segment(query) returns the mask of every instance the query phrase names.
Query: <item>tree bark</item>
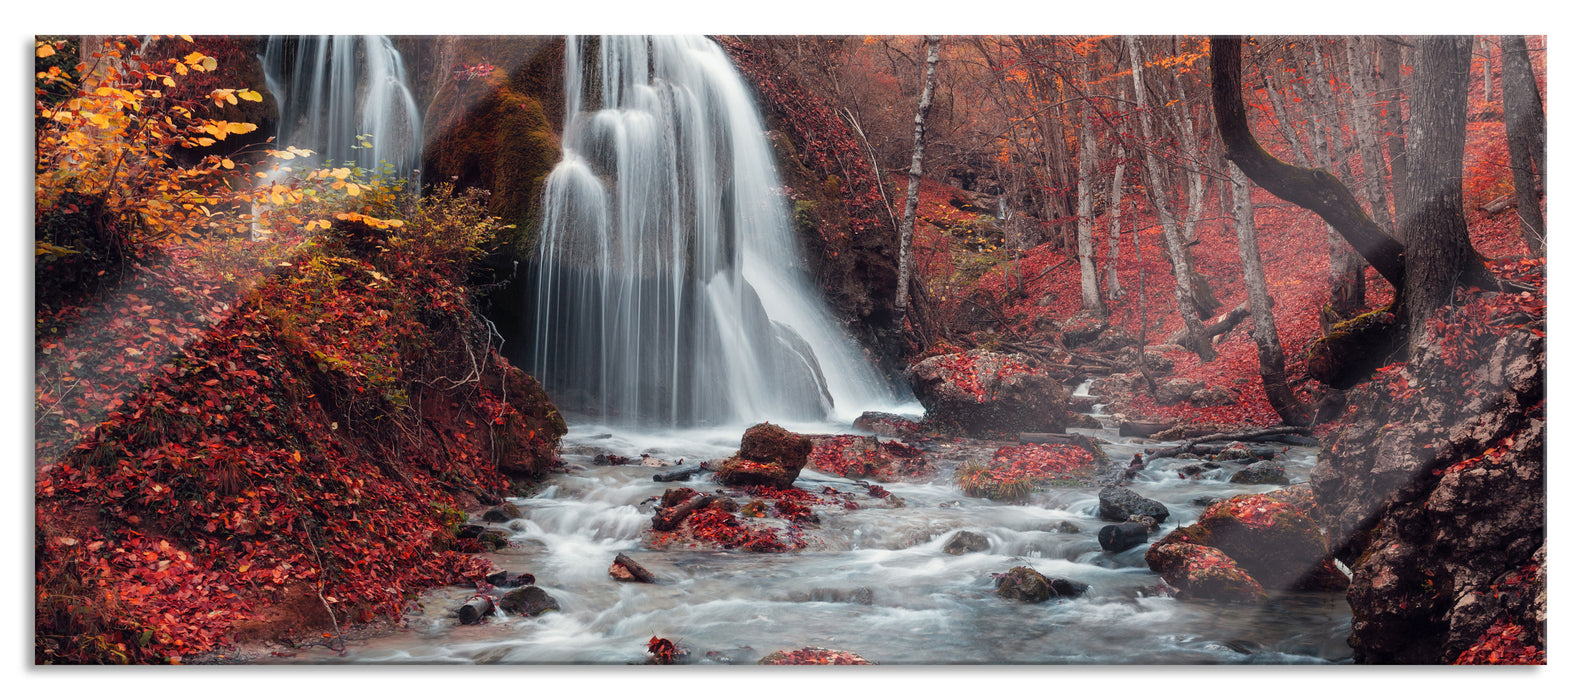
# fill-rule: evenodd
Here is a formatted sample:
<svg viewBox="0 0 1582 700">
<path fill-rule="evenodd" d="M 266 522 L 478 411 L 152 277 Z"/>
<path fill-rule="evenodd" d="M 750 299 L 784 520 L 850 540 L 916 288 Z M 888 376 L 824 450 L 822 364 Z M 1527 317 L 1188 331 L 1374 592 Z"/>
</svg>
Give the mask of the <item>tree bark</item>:
<svg viewBox="0 0 1582 700">
<path fill-rule="evenodd" d="M 1306 67 L 1306 110 L 1311 130 L 1315 167 L 1335 174 L 1349 188 L 1354 186 L 1356 178 L 1352 176 L 1349 161 L 1341 145 L 1342 131 L 1336 114 L 1341 106 L 1327 79 L 1325 53 L 1322 47 L 1325 37 L 1312 37 L 1311 58 Z M 1329 247 L 1329 312 L 1338 319 L 1349 319 L 1365 309 L 1365 279 L 1360 258 L 1353 247 L 1340 235 L 1333 225 L 1326 224 Z"/>
<path fill-rule="evenodd" d="M 1420 39 L 1411 92 L 1405 175 L 1398 204 L 1399 224 L 1405 245 L 1403 303 L 1396 309 L 1405 314 L 1411 341 L 1422 338 L 1428 320 L 1436 310 L 1450 302 L 1455 288 L 1462 284 L 1488 284 L 1487 272 L 1471 244 L 1462 209 L 1462 183 L 1472 39 L 1468 36 L 1434 36 Z"/>
<path fill-rule="evenodd" d="M 1145 167 L 1150 197 L 1159 215 L 1169 256 L 1175 269 L 1175 299 L 1177 308 L 1188 334 L 1185 346 L 1195 352 L 1205 364 L 1215 358 L 1217 354 L 1203 333 L 1204 329 L 1193 302 L 1193 293 L 1190 276 L 1184 262 L 1186 254 L 1185 246 L 1180 237 L 1177 221 L 1162 180 L 1162 167 L 1152 149 L 1153 133 L 1141 68 L 1141 48 L 1136 38 L 1129 36 L 1127 40 L 1130 56 L 1132 81 L 1137 102 L 1144 107 L 1138 114 L 1144 139 Z"/>
<path fill-rule="evenodd" d="M 1391 164 L 1392 172 L 1405 155 L 1405 143 L 1401 104 L 1403 97 L 1401 86 L 1402 46 L 1396 37 L 1386 36 L 1377 38 L 1381 94 L 1385 107 L 1385 126 L 1388 136 L 1386 143 L 1388 150 L 1384 155 Z"/>
<path fill-rule="evenodd" d="M 1348 189 L 1332 174 L 1322 170 L 1297 167 L 1279 160 L 1261 147 L 1249 128 L 1241 93 L 1241 37 L 1211 38 L 1211 69 L 1213 85 L 1213 100 L 1218 128 L 1230 159 L 1258 185 L 1279 197 L 1315 212 L 1341 234 L 1386 281 L 1399 290 L 1404 282 L 1405 265 L 1403 245 L 1385 233 L 1366 215 Z"/>
<path fill-rule="evenodd" d="M 909 287 L 912 263 L 911 244 L 915 222 L 919 187 L 923 172 L 922 167 L 926 136 L 925 122 L 931 105 L 936 69 L 939 58 L 940 36 L 932 35 L 927 37 L 926 75 L 914 122 L 914 148 L 908 180 L 908 190 L 899 238 L 898 286 L 895 300 L 898 326 L 906 316 L 910 294 Z"/>
<path fill-rule="evenodd" d="M 1308 407 L 1295 396 L 1288 381 L 1283 350 L 1276 328 L 1257 241 L 1250 187 L 1244 174 L 1232 164 L 1230 168 L 1233 193 L 1232 199 L 1238 245 L 1253 326 L 1253 336 L 1259 360 L 1259 372 L 1270 405 L 1287 425 L 1308 425 L 1313 415 Z"/>
<path fill-rule="evenodd" d="M 1118 260 L 1120 252 L 1120 226 L 1122 220 L 1120 214 L 1126 163 L 1123 157 L 1123 148 L 1118 141 L 1114 147 L 1114 156 L 1117 161 L 1111 182 L 1110 192 L 1107 202 L 1107 212 L 1109 220 L 1109 255 L 1105 265 L 1105 272 L 1107 293 L 1109 300 L 1118 300 L 1124 298 L 1125 292 L 1118 279 Z"/>
<path fill-rule="evenodd" d="M 1545 140 L 1545 116 L 1528 55 L 1526 38 L 1522 36 L 1507 36 L 1502 39 L 1502 76 L 1506 134 L 1509 146 L 1517 212 L 1521 222 L 1523 239 L 1534 256 L 1546 255 L 1546 221 L 1539 199 L 1540 185 L 1543 179 Z"/>
<path fill-rule="evenodd" d="M 1091 125 L 1084 107 L 1078 110 L 1080 142 L 1077 187 L 1077 249 L 1081 273 L 1081 296 L 1083 309 L 1103 316 L 1108 315 L 1099 289 L 1097 270 L 1093 258 L 1093 181 L 1097 174 L 1097 147 Z"/>
<path fill-rule="evenodd" d="M 1362 37 L 1351 36 L 1345 39 L 1346 61 L 1353 96 L 1351 112 L 1353 130 L 1360 152 L 1363 169 L 1360 181 L 1371 204 L 1371 217 L 1386 233 L 1395 229 L 1388 199 L 1388 172 L 1378 134 L 1380 127 L 1376 105 L 1379 89 L 1373 78 L 1370 55 Z"/>
</svg>

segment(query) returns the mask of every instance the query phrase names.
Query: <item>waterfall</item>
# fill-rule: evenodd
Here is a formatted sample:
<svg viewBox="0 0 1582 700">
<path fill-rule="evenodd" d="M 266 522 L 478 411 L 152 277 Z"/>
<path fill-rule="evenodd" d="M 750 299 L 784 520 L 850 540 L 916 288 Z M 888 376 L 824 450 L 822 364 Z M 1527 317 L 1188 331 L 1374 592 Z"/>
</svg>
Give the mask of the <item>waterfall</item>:
<svg viewBox="0 0 1582 700">
<path fill-rule="evenodd" d="M 280 106 L 279 144 L 314 150 L 322 160 L 337 166 L 350 162 L 365 170 L 378 173 L 383 164 L 388 164 L 394 177 L 406 177 L 415 189 L 419 179 L 412 174 L 419 166 L 423 138 L 421 116 L 408 87 L 406 71 L 399 53 L 388 36 L 335 35 L 331 36 L 270 36 L 262 59 L 267 86 Z"/>
<path fill-rule="evenodd" d="M 608 37 L 567 39 L 563 156 L 546 179 L 542 220 L 528 306 L 534 332 L 527 365 L 563 407 L 611 422 L 687 425 L 782 421 L 850 420 L 863 409 L 896 400 L 885 380 L 832 318 L 803 271 L 771 149 L 749 92 L 721 48 L 703 37 Z"/>
</svg>

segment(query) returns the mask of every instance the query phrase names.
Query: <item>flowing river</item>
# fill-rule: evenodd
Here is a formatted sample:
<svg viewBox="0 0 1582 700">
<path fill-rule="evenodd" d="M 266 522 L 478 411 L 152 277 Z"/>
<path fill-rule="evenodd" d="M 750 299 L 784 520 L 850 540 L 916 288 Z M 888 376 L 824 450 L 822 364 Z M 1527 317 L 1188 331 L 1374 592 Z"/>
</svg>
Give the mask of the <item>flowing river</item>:
<svg viewBox="0 0 1582 700">
<path fill-rule="evenodd" d="M 349 643 L 345 655 L 309 649 L 291 659 L 295 663 L 644 664 L 649 637 L 666 637 L 690 652 L 688 663 L 750 664 L 775 651 L 814 647 L 848 650 L 878 664 L 1297 664 L 1349 662 L 1350 613 L 1343 593 L 1274 593 L 1264 605 L 1235 605 L 1170 598 L 1144 560 L 1146 545 L 1111 554 L 1098 545 L 1098 487 L 1039 491 L 1026 504 L 1010 505 L 963 495 L 953 484 L 953 467 L 946 466 L 928 483 L 879 483 L 906 503 L 903 507 L 819 508 L 820 523 L 805 526 L 806 548 L 784 553 L 697 550 L 650 551 L 642 545 L 657 496 L 676 485 L 711 491 L 706 473 L 684 483 L 660 483 L 651 478 L 665 467 L 595 465 L 593 454 L 647 455 L 686 465 L 729 455 L 737 448 L 743 428 L 651 433 L 575 424 L 563 445 L 569 472 L 553 476 L 536 496 L 513 500 L 524 517 L 506 524 L 514 533 L 510 547 L 487 556 L 507 571 L 531 572 L 562 608 L 534 618 L 497 614 L 482 624 L 460 625 L 454 610 L 475 592 L 469 588 L 440 589 L 420 598 L 393 634 Z M 1175 470 L 1197 460 L 1166 458 L 1153 461 L 1129 487 L 1168 506 L 1172 517 L 1150 540 L 1199 516 L 1204 498 L 1275 490 L 1228 483 L 1229 470 L 1198 480 L 1180 478 Z M 1030 604 L 997 597 L 991 576 L 1019 565 L 1091 586 L 1079 598 Z M 1076 430 L 1108 441 L 1103 447 L 1115 463 L 1124 464 L 1145 446 L 1168 444 L 1120 438 L 1106 419 L 1104 429 Z M 625 552 L 657 575 L 658 584 L 619 583 L 606 572 L 615 555 Z M 1282 460 L 1293 483 L 1305 482 L 1316 458 L 1315 447 L 1291 447 Z M 804 468 L 796 485 L 816 494 L 826 486 L 862 493 L 854 481 Z M 952 556 L 943 547 L 961 529 L 985 535 L 989 550 Z M 806 433 L 852 432 L 848 426 L 786 425 Z"/>
</svg>

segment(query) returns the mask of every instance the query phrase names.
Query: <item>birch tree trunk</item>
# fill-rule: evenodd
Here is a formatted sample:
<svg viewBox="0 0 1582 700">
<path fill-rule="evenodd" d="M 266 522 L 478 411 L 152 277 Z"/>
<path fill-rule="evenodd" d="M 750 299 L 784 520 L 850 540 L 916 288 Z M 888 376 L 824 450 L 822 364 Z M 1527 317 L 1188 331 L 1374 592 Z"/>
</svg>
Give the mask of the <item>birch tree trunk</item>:
<svg viewBox="0 0 1582 700">
<path fill-rule="evenodd" d="M 1388 172 L 1379 139 L 1380 124 L 1376 102 L 1379 89 L 1373 78 L 1370 55 L 1362 37 L 1350 36 L 1345 39 L 1346 60 L 1353 97 L 1350 111 L 1353 129 L 1360 152 L 1363 169 L 1361 181 L 1371 205 L 1371 217 L 1385 232 L 1392 232 L 1395 227 L 1388 199 Z"/>
<path fill-rule="evenodd" d="M 1077 187 L 1077 247 L 1081 276 L 1082 309 L 1104 316 L 1108 314 L 1099 290 L 1097 270 L 1093 258 L 1093 180 L 1096 175 L 1097 148 L 1092 128 L 1084 107 L 1078 110 L 1080 146 L 1079 153 Z"/>
<path fill-rule="evenodd" d="M 1328 40 L 1323 37 L 1312 37 L 1311 58 L 1306 67 L 1306 111 L 1312 137 L 1314 162 L 1318 168 L 1328 171 L 1340 178 L 1342 182 L 1355 189 L 1348 162 L 1340 148 L 1341 131 L 1336 113 L 1340 106 L 1330 86 L 1325 71 L 1326 60 L 1320 43 Z M 1365 278 L 1360 257 L 1333 225 L 1325 224 L 1329 245 L 1329 303 L 1323 320 L 1326 333 L 1334 323 L 1355 316 L 1365 308 Z"/>
<path fill-rule="evenodd" d="M 908 176 L 908 189 L 899 237 L 898 283 L 895 302 L 898 326 L 905 317 L 908 305 L 912 258 L 911 245 L 914 227 L 926 137 L 925 123 L 931 104 L 936 68 L 939 58 L 940 35 L 926 36 L 927 47 L 925 80 L 914 122 L 914 149 Z"/>
<path fill-rule="evenodd" d="M 1545 115 L 1528 56 L 1526 38 L 1522 36 L 1507 36 L 1502 39 L 1502 73 L 1505 125 L 1509 147 L 1516 198 L 1516 208 L 1522 224 L 1522 234 L 1530 251 L 1536 256 L 1545 255 L 1547 234 L 1544 214 L 1539 201 L 1539 191 L 1542 184 L 1545 159 Z"/>
<path fill-rule="evenodd" d="M 1144 139 L 1145 171 L 1150 198 L 1160 218 L 1168 254 L 1175 267 L 1175 298 L 1177 309 L 1183 321 L 1186 333 L 1185 347 L 1198 355 L 1203 362 L 1209 362 L 1217 356 L 1204 333 L 1204 327 L 1194 308 L 1190 277 L 1182 272 L 1186 254 L 1185 247 L 1180 237 L 1179 226 L 1163 183 L 1162 166 L 1153 152 L 1153 129 L 1147 105 L 1147 93 L 1142 81 L 1141 48 L 1135 36 L 1127 36 L 1127 43 L 1130 56 L 1131 74 L 1136 100 L 1142 108 L 1138 114 Z"/>
<path fill-rule="evenodd" d="M 1405 153 L 1405 143 L 1401 105 L 1404 95 L 1401 84 L 1402 46 L 1396 37 L 1387 36 L 1378 38 L 1378 53 L 1381 94 L 1385 104 L 1385 127 L 1388 134 L 1386 159 L 1390 162 L 1392 173 L 1399 164 L 1399 159 L 1403 158 Z"/>
<path fill-rule="evenodd" d="M 1276 328 L 1257 241 L 1251 191 L 1246 175 L 1234 165 L 1230 164 L 1232 201 L 1239 252 L 1248 298 L 1248 308 L 1252 319 L 1253 337 L 1259 359 L 1259 372 L 1270 405 L 1287 425 L 1309 425 L 1312 415 L 1308 407 L 1295 396 L 1287 378 L 1284 354 Z"/>
<path fill-rule="evenodd" d="M 1109 222 L 1109 255 L 1105 265 L 1105 272 L 1107 295 L 1110 300 L 1118 300 L 1124 298 L 1125 292 L 1118 279 L 1118 260 L 1120 252 L 1120 232 L 1121 220 L 1120 211 L 1126 166 L 1123 147 L 1118 141 L 1114 146 L 1113 154 L 1116 164 L 1111 183 L 1107 209 Z"/>
</svg>

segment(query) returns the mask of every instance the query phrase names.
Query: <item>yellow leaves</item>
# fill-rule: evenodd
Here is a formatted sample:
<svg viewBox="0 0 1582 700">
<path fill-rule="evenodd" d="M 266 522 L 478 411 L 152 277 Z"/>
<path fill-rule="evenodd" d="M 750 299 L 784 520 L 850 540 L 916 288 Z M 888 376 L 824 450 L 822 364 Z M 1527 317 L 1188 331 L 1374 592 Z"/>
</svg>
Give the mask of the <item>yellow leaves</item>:
<svg viewBox="0 0 1582 700">
<path fill-rule="evenodd" d="M 288 146 L 286 150 L 279 150 L 269 149 L 265 152 L 270 156 L 282 160 L 292 160 L 297 157 L 306 157 L 312 155 L 313 151 L 292 146 Z"/>
<path fill-rule="evenodd" d="M 52 42 L 40 41 L 35 41 L 35 55 L 39 58 L 46 58 L 52 56 L 56 53 L 55 47 Z"/>
<path fill-rule="evenodd" d="M 222 168 L 227 170 L 234 169 L 235 165 L 231 159 L 227 158 L 221 158 L 220 165 Z"/>
<path fill-rule="evenodd" d="M 217 69 L 217 61 L 212 57 L 206 56 L 200 52 L 195 51 L 183 57 L 182 63 L 176 65 L 179 72 L 185 73 L 181 69 L 185 66 L 200 72 L 211 71 Z"/>
<path fill-rule="evenodd" d="M 345 221 L 362 223 L 379 229 L 398 228 L 404 225 L 403 221 L 395 219 L 382 219 L 353 212 L 340 213 L 335 215 L 336 219 Z"/>
<path fill-rule="evenodd" d="M 250 89 L 244 89 L 237 92 L 237 96 L 243 100 L 255 102 L 260 102 L 263 100 L 261 93 Z"/>
<path fill-rule="evenodd" d="M 249 133 L 257 129 L 256 124 L 246 123 L 235 123 L 222 120 L 202 120 L 199 126 L 200 131 L 210 134 L 219 140 L 223 140 L 230 134 L 244 134 Z"/>
</svg>

